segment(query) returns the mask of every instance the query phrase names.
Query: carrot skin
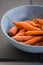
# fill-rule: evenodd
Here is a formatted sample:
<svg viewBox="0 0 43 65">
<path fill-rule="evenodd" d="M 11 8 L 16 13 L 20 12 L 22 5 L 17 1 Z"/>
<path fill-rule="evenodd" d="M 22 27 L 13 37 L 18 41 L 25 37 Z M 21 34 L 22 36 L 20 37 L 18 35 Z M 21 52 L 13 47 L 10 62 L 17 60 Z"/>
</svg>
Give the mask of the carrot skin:
<svg viewBox="0 0 43 65">
<path fill-rule="evenodd" d="M 13 26 L 8 32 L 9 35 L 12 36 L 16 34 L 18 30 L 18 27 L 17 26 Z"/>
<path fill-rule="evenodd" d="M 27 35 L 43 35 L 43 31 L 28 31 L 24 33 Z"/>
<path fill-rule="evenodd" d="M 43 19 L 36 18 L 36 20 L 39 24 L 43 25 Z"/>
<path fill-rule="evenodd" d="M 13 36 L 12 39 L 19 41 L 25 41 L 33 38 L 33 36 Z"/>
<path fill-rule="evenodd" d="M 17 36 L 21 36 L 25 35 L 25 29 L 23 29 L 19 30 L 19 32 L 15 35 Z"/>
<path fill-rule="evenodd" d="M 38 42 L 34 44 L 32 45 L 34 46 L 43 46 L 43 42 Z"/>
<path fill-rule="evenodd" d="M 25 44 L 29 44 L 30 45 L 35 43 L 41 39 L 43 37 L 37 36 L 27 41 L 23 42 Z"/>
<path fill-rule="evenodd" d="M 36 27 L 38 25 L 32 21 L 29 21 L 27 20 L 25 21 L 31 25 Z"/>
<path fill-rule="evenodd" d="M 27 30 L 36 31 L 34 30 L 39 31 L 41 30 L 41 29 L 33 26 L 25 22 L 13 22 L 13 24 L 14 24 Z"/>
<path fill-rule="evenodd" d="M 35 44 L 32 45 L 34 46 L 40 46 L 40 44 L 39 43 L 35 43 Z"/>
</svg>

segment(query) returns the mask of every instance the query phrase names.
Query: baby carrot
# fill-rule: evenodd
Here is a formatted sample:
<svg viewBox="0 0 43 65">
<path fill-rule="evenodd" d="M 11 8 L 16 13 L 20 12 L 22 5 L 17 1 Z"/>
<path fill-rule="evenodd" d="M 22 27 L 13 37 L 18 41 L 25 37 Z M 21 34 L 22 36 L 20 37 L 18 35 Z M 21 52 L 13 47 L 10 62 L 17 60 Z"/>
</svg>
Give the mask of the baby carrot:
<svg viewBox="0 0 43 65">
<path fill-rule="evenodd" d="M 43 19 L 36 18 L 36 20 L 39 24 L 43 25 Z"/>
<path fill-rule="evenodd" d="M 39 42 L 43 42 L 43 35 L 42 37 L 39 41 Z"/>
<path fill-rule="evenodd" d="M 42 35 L 43 33 L 43 31 L 28 31 L 24 33 L 27 35 Z"/>
<path fill-rule="evenodd" d="M 25 44 L 29 44 L 30 45 L 35 43 L 41 39 L 43 37 L 39 36 L 37 36 L 27 41 L 23 42 Z"/>
<path fill-rule="evenodd" d="M 19 41 L 25 41 L 33 38 L 33 36 L 13 36 L 12 39 Z"/>
<path fill-rule="evenodd" d="M 37 25 L 35 26 L 41 28 L 41 26 L 36 20 L 36 19 L 31 20 Z"/>
<path fill-rule="evenodd" d="M 33 22 L 36 23 L 37 23 L 36 19 L 32 19 Z"/>
<path fill-rule="evenodd" d="M 16 34 L 18 30 L 18 27 L 17 26 L 13 26 L 8 32 L 9 35 L 12 36 Z"/>
<path fill-rule="evenodd" d="M 37 23 L 36 26 L 37 28 L 38 26 L 41 30 L 41 25 Z"/>
<path fill-rule="evenodd" d="M 25 22 L 13 22 L 13 24 L 14 24 L 27 30 L 29 30 L 36 31 L 34 30 L 39 31 L 41 30 L 41 29 L 33 26 Z"/>
<path fill-rule="evenodd" d="M 36 27 L 42 28 L 41 27 L 41 25 L 37 23 L 33 22 L 35 21 L 30 21 L 26 20 L 26 22 Z"/>
<path fill-rule="evenodd" d="M 40 43 L 36 43 L 34 44 L 32 45 L 34 46 L 40 46 Z"/>
<path fill-rule="evenodd" d="M 34 44 L 32 45 L 34 46 L 43 46 L 43 42 L 38 42 Z"/>
<path fill-rule="evenodd" d="M 43 42 L 39 42 L 40 46 L 43 46 Z"/>
<path fill-rule="evenodd" d="M 41 26 L 42 30 L 43 32 L 43 26 Z"/>
<path fill-rule="evenodd" d="M 15 35 L 17 36 L 21 36 L 25 35 L 25 29 L 23 29 L 19 30 L 19 32 Z"/>
<path fill-rule="evenodd" d="M 32 21 L 27 20 L 25 21 L 33 26 L 37 26 L 37 24 L 36 24 Z"/>
</svg>

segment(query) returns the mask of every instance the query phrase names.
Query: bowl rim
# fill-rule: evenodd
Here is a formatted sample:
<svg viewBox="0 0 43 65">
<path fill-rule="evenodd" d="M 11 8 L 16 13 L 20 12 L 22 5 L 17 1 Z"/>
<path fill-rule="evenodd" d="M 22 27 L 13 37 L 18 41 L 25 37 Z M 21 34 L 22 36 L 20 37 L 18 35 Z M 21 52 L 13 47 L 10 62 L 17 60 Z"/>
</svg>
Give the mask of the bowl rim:
<svg viewBox="0 0 43 65">
<path fill-rule="evenodd" d="M 1 20 L 1 28 L 3 32 L 5 35 L 6 37 L 7 35 L 7 39 L 8 38 L 14 42 L 18 43 L 18 44 L 27 46 L 28 47 L 33 47 L 38 48 L 36 47 L 40 48 L 38 47 L 43 47 L 43 46 L 34 46 L 22 43 L 21 43 L 17 41 L 12 39 L 5 31 L 2 24 L 4 19 L 4 16 L 5 18 L 7 14 L 11 11 L 18 8 L 30 6 L 29 7 L 33 6 L 31 7 L 43 7 L 41 4 L 41 6 L 39 5 L 22 5 L 24 6 L 19 6 L 11 9 L 4 14 Z"/>
</svg>

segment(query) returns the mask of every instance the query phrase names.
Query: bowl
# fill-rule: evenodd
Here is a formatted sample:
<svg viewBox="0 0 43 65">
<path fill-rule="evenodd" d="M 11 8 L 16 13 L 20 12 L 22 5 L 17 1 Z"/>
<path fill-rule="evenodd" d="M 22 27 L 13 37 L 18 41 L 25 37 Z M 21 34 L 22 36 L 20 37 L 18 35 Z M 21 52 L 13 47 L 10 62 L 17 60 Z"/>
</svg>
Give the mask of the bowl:
<svg viewBox="0 0 43 65">
<path fill-rule="evenodd" d="M 42 6 L 38 6 L 28 5 L 23 5 L 25 6 L 20 6 L 12 9 L 7 12 L 2 18 L 1 23 L 1 28 L 6 37 L 9 41 L 12 45 L 13 43 L 13 46 L 17 47 L 17 48 L 27 52 L 36 53 L 42 53 L 43 51 L 43 46 L 35 46 L 23 44 L 19 42 L 17 42 L 17 41 L 12 39 L 7 33 L 9 29 L 13 26 L 12 22 L 15 21 L 19 21 L 27 19 L 31 20 L 32 19 L 32 15 L 33 14 L 34 17 L 38 17 L 43 18 L 43 7 Z M 31 15 L 31 11 L 32 13 Z"/>
</svg>

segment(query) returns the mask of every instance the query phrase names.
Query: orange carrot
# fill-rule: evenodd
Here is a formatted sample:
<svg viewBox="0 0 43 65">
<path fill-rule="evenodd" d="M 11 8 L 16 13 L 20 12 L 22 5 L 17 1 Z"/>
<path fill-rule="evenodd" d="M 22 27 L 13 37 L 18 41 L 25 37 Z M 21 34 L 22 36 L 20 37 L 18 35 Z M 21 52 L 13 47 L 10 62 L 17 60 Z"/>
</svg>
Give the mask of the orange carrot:
<svg viewBox="0 0 43 65">
<path fill-rule="evenodd" d="M 37 23 L 36 27 L 37 27 L 41 29 L 41 25 Z"/>
<path fill-rule="evenodd" d="M 40 46 L 43 46 L 43 42 L 39 42 Z"/>
<path fill-rule="evenodd" d="M 41 28 L 41 25 L 38 23 L 37 22 L 34 18 L 33 20 L 26 20 L 26 22 L 33 26 Z M 21 20 L 21 22 L 22 22 L 22 21 Z"/>
<path fill-rule="evenodd" d="M 43 46 L 43 42 L 38 42 L 34 44 L 32 45 L 34 46 Z"/>
<path fill-rule="evenodd" d="M 40 43 L 36 43 L 34 44 L 32 45 L 34 46 L 40 46 Z"/>
<path fill-rule="evenodd" d="M 28 31 L 24 33 L 27 35 L 42 35 L 43 33 L 43 31 Z"/>
<path fill-rule="evenodd" d="M 41 28 L 41 26 L 36 20 L 36 19 L 31 20 L 37 25 L 35 26 Z"/>
<path fill-rule="evenodd" d="M 15 35 L 17 36 L 21 36 L 25 35 L 25 29 L 23 29 L 19 30 L 19 32 Z"/>
<path fill-rule="evenodd" d="M 39 41 L 39 42 L 43 42 L 43 35 L 42 37 Z"/>
<path fill-rule="evenodd" d="M 43 25 L 43 19 L 36 18 L 36 20 L 39 24 Z"/>
<path fill-rule="evenodd" d="M 36 23 L 37 23 L 36 19 L 32 19 L 33 22 Z"/>
<path fill-rule="evenodd" d="M 43 26 L 41 26 L 42 30 L 43 32 Z"/>
<path fill-rule="evenodd" d="M 25 41 L 33 38 L 33 36 L 13 36 L 12 39 L 19 41 Z"/>
<path fill-rule="evenodd" d="M 12 36 L 16 34 L 18 30 L 18 27 L 17 26 L 13 26 L 8 32 L 9 35 Z"/>
<path fill-rule="evenodd" d="M 43 37 L 39 36 L 37 36 L 27 41 L 23 42 L 25 44 L 29 44 L 30 45 L 35 43 L 41 39 Z"/>
<path fill-rule="evenodd" d="M 27 20 L 25 21 L 33 26 L 37 26 L 37 24 L 36 24 L 32 21 Z"/>
<path fill-rule="evenodd" d="M 34 30 L 39 31 L 41 30 L 41 29 L 33 26 L 25 22 L 13 22 L 13 24 L 14 24 L 27 30 L 29 30 L 36 31 Z"/>
</svg>

